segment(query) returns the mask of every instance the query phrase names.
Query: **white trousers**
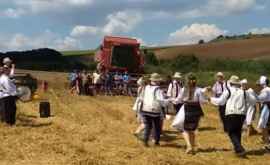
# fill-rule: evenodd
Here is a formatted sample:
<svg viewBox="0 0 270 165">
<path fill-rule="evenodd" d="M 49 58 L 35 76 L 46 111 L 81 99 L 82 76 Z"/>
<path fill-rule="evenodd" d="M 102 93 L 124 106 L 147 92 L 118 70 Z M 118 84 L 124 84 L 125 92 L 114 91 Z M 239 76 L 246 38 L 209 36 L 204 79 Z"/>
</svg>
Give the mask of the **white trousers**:
<svg viewBox="0 0 270 165">
<path fill-rule="evenodd" d="M 254 106 L 249 106 L 247 112 L 246 116 L 245 125 L 249 126 L 250 124 L 251 126 L 254 119 L 256 111 L 256 107 Z"/>
</svg>

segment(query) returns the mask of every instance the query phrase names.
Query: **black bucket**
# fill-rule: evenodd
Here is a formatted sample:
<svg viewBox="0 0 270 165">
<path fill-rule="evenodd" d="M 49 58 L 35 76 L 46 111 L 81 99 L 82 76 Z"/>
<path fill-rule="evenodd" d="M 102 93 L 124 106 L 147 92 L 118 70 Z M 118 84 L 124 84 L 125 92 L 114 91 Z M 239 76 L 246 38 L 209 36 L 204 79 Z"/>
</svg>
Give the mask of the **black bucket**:
<svg viewBox="0 0 270 165">
<path fill-rule="evenodd" d="M 50 103 L 48 102 L 40 102 L 39 109 L 41 119 L 42 118 L 46 118 L 50 117 Z"/>
</svg>

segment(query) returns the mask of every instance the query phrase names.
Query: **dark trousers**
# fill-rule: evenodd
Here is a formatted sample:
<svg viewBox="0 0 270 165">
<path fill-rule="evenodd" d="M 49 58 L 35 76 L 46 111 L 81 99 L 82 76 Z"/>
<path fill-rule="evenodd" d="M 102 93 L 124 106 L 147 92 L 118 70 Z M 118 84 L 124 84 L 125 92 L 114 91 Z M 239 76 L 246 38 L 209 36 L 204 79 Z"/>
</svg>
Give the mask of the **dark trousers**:
<svg viewBox="0 0 270 165">
<path fill-rule="evenodd" d="M 0 99 L 0 120 L 1 122 L 5 122 L 5 113 L 4 109 L 5 109 L 4 99 L 2 99 L 4 98 Z"/>
<path fill-rule="evenodd" d="M 226 124 L 225 119 L 226 121 L 225 112 L 226 106 L 224 105 L 225 106 L 220 106 L 218 107 L 219 113 L 220 118 L 223 126 L 224 131 L 226 132 Z"/>
<path fill-rule="evenodd" d="M 5 98 L 4 99 L 4 118 L 6 123 L 10 125 L 14 125 L 16 122 L 16 100 L 14 96 L 10 96 Z"/>
<path fill-rule="evenodd" d="M 161 128 L 161 123 L 160 125 L 161 117 L 159 116 L 155 117 L 147 115 L 143 115 L 145 128 L 144 133 L 144 142 L 147 143 L 151 134 L 151 131 L 153 127 L 154 129 L 154 135 L 155 143 L 158 144 L 160 140 Z"/>
<path fill-rule="evenodd" d="M 227 129 L 227 133 L 234 147 L 234 150 L 237 154 L 238 153 L 245 151 L 241 143 L 242 127 L 245 120 L 246 115 L 228 115 L 227 117 L 226 115 Z"/>
</svg>

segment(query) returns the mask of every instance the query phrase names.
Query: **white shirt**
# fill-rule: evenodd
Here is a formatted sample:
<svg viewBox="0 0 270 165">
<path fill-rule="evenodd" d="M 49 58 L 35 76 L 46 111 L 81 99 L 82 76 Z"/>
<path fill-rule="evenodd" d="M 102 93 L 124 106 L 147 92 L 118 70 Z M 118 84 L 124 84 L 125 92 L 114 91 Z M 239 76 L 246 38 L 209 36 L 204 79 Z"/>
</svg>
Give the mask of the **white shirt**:
<svg viewBox="0 0 270 165">
<path fill-rule="evenodd" d="M 179 83 L 175 80 L 171 83 L 170 82 L 167 92 L 167 96 L 170 97 L 175 98 L 181 93 L 182 89 L 182 88 Z"/>
<path fill-rule="evenodd" d="M 213 84 L 212 90 L 216 97 L 219 97 L 225 90 L 226 89 L 225 82 L 220 83 L 218 80 L 214 85 Z"/>
<path fill-rule="evenodd" d="M 96 84 L 100 83 L 100 81 L 101 75 L 95 72 L 94 74 L 93 72 L 93 83 Z"/>
<path fill-rule="evenodd" d="M 270 87 L 266 86 L 261 90 L 261 91 L 259 95 L 257 97 L 258 101 L 263 102 L 270 102 Z"/>
<path fill-rule="evenodd" d="M 143 101 L 143 111 L 155 113 L 160 113 L 161 111 L 161 106 L 166 106 L 168 104 L 168 100 L 165 99 L 163 91 L 158 87 L 160 86 L 151 85 L 147 85 L 145 88 L 144 92 Z"/>
<path fill-rule="evenodd" d="M 231 95 L 229 99 L 228 100 L 229 92 L 228 90 L 224 91 L 222 95 L 218 98 L 214 97 L 211 98 L 211 103 L 215 105 L 222 105 L 226 104 L 225 116 L 226 115 L 230 115 L 234 114 L 239 115 L 245 115 L 247 111 L 247 105 L 250 104 L 255 104 L 257 100 L 255 96 L 249 92 L 246 91 L 246 99 L 244 96 L 244 90 L 241 90 L 243 89 L 232 86 L 228 89 L 230 89 Z"/>
<path fill-rule="evenodd" d="M 10 96 L 16 96 L 17 94 L 16 90 L 16 86 L 7 75 L 3 74 L 0 77 L 0 98 L 4 98 Z"/>
<path fill-rule="evenodd" d="M 175 104 L 183 103 L 187 101 L 190 102 L 196 102 L 203 103 L 207 102 L 207 98 L 206 100 L 204 93 L 206 90 L 207 89 L 203 88 L 196 87 L 194 91 L 193 98 L 192 98 L 189 100 L 187 88 L 183 88 L 182 87 L 181 92 L 176 99 L 175 99 L 171 101 Z"/>
</svg>

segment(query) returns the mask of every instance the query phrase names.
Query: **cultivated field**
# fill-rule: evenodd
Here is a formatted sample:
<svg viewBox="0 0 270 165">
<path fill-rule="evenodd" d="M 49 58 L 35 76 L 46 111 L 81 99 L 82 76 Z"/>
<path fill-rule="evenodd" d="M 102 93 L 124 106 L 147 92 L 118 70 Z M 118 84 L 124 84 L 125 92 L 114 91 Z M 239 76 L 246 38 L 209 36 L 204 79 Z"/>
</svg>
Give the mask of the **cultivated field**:
<svg viewBox="0 0 270 165">
<path fill-rule="evenodd" d="M 112 165 L 126 164 L 143 165 L 175 165 L 179 164 L 200 165 L 206 164 L 208 165 L 229 164 L 238 165 L 242 164 L 259 165 L 267 165 L 270 161 L 270 157 L 268 153 L 260 149 L 261 145 L 259 136 L 254 136 L 249 139 L 244 136 L 244 144 L 249 151 L 248 159 L 239 159 L 234 156 L 231 151 L 231 146 L 227 138 L 222 131 L 219 121 L 216 109 L 209 106 L 204 107 L 205 116 L 201 123 L 200 129 L 198 132 L 198 142 L 199 152 L 194 156 L 184 154 L 185 149 L 184 142 L 179 133 L 169 127 L 170 121 L 166 121 L 166 129 L 162 138 L 161 147 L 144 148 L 143 145 L 131 134 L 137 125 L 135 121 L 135 116 L 131 110 L 133 99 L 125 97 L 111 97 L 99 96 L 95 97 L 75 96 L 71 96 L 66 89 L 67 82 L 66 75 L 60 73 L 32 72 L 41 79 L 49 81 L 49 92 L 46 94 L 39 93 L 42 99 L 49 99 L 52 109 L 53 117 L 46 119 L 40 119 L 38 111 L 38 100 L 30 103 L 22 103 L 18 102 L 18 120 L 15 127 L 8 127 L 4 125 L 0 125 L 0 164 L 7 165 L 19 165 L 23 164 L 28 165 L 63 165 L 61 164 L 82 165 L 107 164 Z"/>
<path fill-rule="evenodd" d="M 176 57 L 177 55 L 182 54 L 193 54 L 197 56 L 198 58 L 203 59 L 213 58 L 234 59 L 269 59 L 270 51 L 270 46 L 269 48 L 270 41 L 270 37 L 256 37 L 254 38 L 249 39 L 233 40 L 228 40 L 217 42 L 202 44 L 191 45 L 183 46 L 179 46 L 157 49 L 159 48 L 153 49 L 153 50 L 157 56 L 161 59 L 172 59 Z"/>
</svg>

